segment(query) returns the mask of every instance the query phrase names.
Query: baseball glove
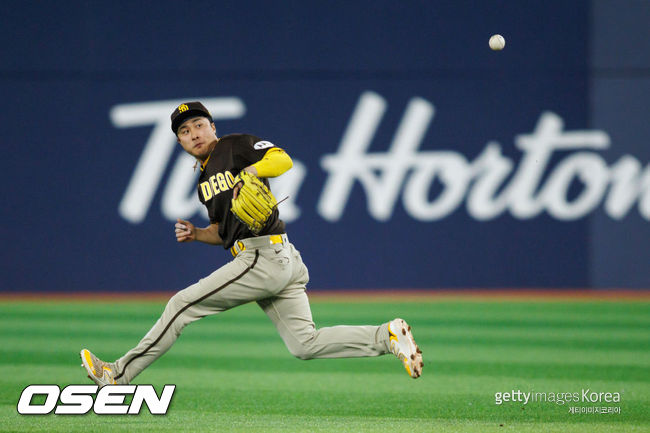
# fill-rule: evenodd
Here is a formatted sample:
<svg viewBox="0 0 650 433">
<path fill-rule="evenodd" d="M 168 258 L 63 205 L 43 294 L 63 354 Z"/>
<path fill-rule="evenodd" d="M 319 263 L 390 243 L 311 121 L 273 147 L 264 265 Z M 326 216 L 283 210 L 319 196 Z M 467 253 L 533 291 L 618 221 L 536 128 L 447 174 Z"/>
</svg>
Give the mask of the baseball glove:
<svg viewBox="0 0 650 433">
<path fill-rule="evenodd" d="M 236 199 L 232 199 L 231 204 L 231 212 L 256 235 L 262 230 L 273 211 L 277 206 L 277 202 L 267 186 L 258 178 L 252 174 L 242 170 L 235 178 L 235 185 L 242 183 Z"/>
</svg>

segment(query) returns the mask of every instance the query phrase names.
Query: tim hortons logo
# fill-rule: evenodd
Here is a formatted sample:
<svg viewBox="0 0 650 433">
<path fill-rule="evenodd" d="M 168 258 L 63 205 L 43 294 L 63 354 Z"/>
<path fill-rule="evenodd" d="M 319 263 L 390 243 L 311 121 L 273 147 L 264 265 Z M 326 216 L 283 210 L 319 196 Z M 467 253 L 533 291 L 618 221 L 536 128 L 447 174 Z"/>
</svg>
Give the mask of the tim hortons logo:
<svg viewBox="0 0 650 433">
<path fill-rule="evenodd" d="M 152 385 L 113 385 L 105 386 L 98 390 L 98 385 L 69 385 L 61 389 L 56 385 L 29 385 L 22 392 L 17 405 L 17 412 L 23 415 L 65 414 L 70 415 L 81 415 L 92 411 L 97 414 L 130 415 L 135 415 L 139 414 L 144 404 L 151 414 L 158 415 L 166 414 L 172 399 L 176 385 L 165 385 L 159 398 Z M 132 396 L 130 404 L 125 403 L 126 396 Z M 39 401 L 45 396 L 44 402 Z"/>
<path fill-rule="evenodd" d="M 369 215 L 377 221 L 389 221 L 400 198 L 407 213 L 417 221 L 435 221 L 445 218 L 464 204 L 469 215 L 476 220 L 491 220 L 507 212 L 516 219 L 531 219 L 545 212 L 557 220 L 575 220 L 588 215 L 602 203 L 606 214 L 613 219 L 622 219 L 636 205 L 641 218 L 650 221 L 650 164 L 643 165 L 635 156 L 625 155 L 609 166 L 599 152 L 609 148 L 611 144 L 608 133 L 598 130 L 565 131 L 562 117 L 548 111 L 542 112 L 532 132 L 516 135 L 513 144 L 522 153 L 518 161 L 503 155 L 501 143 L 489 140 L 482 151 L 472 160 L 454 150 L 418 150 L 435 114 L 435 107 L 427 100 L 417 97 L 410 99 L 387 152 L 371 152 L 370 147 L 388 104 L 378 93 L 367 91 L 360 96 L 336 153 L 323 155 L 319 163 L 328 174 L 315 209 L 321 217 L 329 221 L 341 220 L 355 183 L 360 184 L 364 191 Z M 199 174 L 192 171 L 193 159 L 179 150 L 169 128 L 168 114 L 180 101 L 155 102 L 117 105 L 111 109 L 111 121 L 118 128 L 154 125 L 119 206 L 120 215 L 132 224 L 141 223 L 145 219 L 172 155 L 179 153 L 163 188 L 162 214 L 172 222 L 178 217 L 188 218 L 198 213 L 206 215 L 203 207 L 196 198 L 196 180 Z M 289 222 L 301 215 L 296 200 L 307 170 L 304 164 L 294 158 L 294 168 L 271 182 L 275 195 L 291 197 L 280 206 L 282 218 Z M 245 108 L 242 99 L 225 98 L 200 98 L 216 119 L 234 119 L 244 116 Z M 434 198 L 430 197 L 434 182 L 443 186 Z M 577 194 L 568 191 L 577 179 L 581 185 Z"/>
</svg>

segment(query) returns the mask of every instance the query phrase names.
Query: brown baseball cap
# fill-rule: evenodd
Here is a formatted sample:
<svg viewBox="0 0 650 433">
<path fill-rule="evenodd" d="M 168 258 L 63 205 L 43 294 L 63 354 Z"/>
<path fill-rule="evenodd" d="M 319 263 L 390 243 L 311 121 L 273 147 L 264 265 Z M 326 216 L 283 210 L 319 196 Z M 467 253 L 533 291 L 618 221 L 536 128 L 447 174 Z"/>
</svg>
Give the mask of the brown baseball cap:
<svg viewBox="0 0 650 433">
<path fill-rule="evenodd" d="M 178 129 L 185 120 L 191 117 L 198 117 L 200 116 L 208 118 L 212 123 L 213 121 L 212 116 L 205 106 L 200 101 L 194 101 L 192 102 L 188 102 L 181 104 L 175 109 L 171 115 L 171 127 L 174 133 L 177 134 Z"/>
</svg>

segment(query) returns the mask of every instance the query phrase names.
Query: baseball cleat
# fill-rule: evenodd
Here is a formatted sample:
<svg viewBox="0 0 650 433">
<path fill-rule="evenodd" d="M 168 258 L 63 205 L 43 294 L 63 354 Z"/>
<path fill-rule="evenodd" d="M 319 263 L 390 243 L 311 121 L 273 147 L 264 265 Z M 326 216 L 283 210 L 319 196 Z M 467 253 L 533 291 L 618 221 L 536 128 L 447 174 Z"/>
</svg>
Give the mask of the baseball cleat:
<svg viewBox="0 0 650 433">
<path fill-rule="evenodd" d="M 412 378 L 416 378 L 420 377 L 422 373 L 423 363 L 422 351 L 420 350 L 415 342 L 411 332 L 411 328 L 403 319 L 397 318 L 388 323 L 389 342 L 391 352 L 402 361 L 407 372 Z"/>
<path fill-rule="evenodd" d="M 93 354 L 88 349 L 81 349 L 80 355 L 82 362 L 81 366 L 86 369 L 89 378 L 97 384 L 100 388 L 106 385 L 116 384 L 117 383 L 114 379 L 113 367 L 108 363 L 102 361 Z"/>
</svg>

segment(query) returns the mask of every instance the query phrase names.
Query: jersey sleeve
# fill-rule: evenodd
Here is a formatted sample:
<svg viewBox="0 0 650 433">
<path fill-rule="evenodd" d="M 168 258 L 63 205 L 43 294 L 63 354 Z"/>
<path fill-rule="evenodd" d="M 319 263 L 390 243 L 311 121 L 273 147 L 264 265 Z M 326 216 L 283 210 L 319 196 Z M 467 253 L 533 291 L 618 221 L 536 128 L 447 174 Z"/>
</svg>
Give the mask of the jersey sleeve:
<svg viewBox="0 0 650 433">
<path fill-rule="evenodd" d="M 278 147 L 272 147 L 265 154 L 264 158 L 252 165 L 257 171 L 257 176 L 261 178 L 269 178 L 276 177 L 282 174 L 292 168 L 293 163 L 288 154 Z"/>
<path fill-rule="evenodd" d="M 277 147 L 272 142 L 266 141 L 252 135 L 242 135 L 239 140 L 236 140 L 233 146 L 233 156 L 234 162 L 238 170 L 242 169 L 261 160 L 269 149 Z"/>
</svg>

